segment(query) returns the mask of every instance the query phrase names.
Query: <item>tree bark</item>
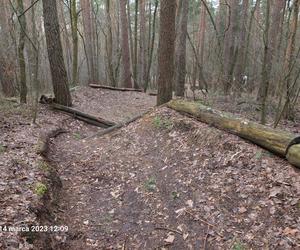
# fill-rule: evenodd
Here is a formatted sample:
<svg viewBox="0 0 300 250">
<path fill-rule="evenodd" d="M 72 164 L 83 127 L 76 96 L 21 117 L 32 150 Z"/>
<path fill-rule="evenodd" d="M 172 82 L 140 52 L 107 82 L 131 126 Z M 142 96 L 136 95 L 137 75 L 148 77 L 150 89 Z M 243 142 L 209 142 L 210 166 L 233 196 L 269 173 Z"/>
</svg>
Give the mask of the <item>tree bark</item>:
<svg viewBox="0 0 300 250">
<path fill-rule="evenodd" d="M 70 3 L 70 10 L 71 24 L 72 36 L 73 44 L 73 48 L 72 49 L 73 51 L 72 56 L 73 54 L 72 63 L 72 85 L 74 86 L 78 84 L 78 31 L 77 33 L 78 27 L 78 17 L 76 4 L 76 0 L 71 0 Z"/>
<path fill-rule="evenodd" d="M 138 64 L 137 66 L 138 60 L 138 14 L 139 4 L 139 0 L 135 0 L 135 12 L 134 29 L 134 48 L 133 55 L 134 57 L 132 59 L 133 63 L 133 75 L 135 87 L 139 87 L 137 86 L 138 76 Z"/>
<path fill-rule="evenodd" d="M 245 76 L 246 60 L 245 62 L 246 56 L 246 40 L 247 36 L 246 35 L 248 18 L 249 0 L 243 0 L 242 7 L 241 25 L 240 30 L 238 46 L 239 46 L 238 53 L 237 63 L 236 74 L 236 92 L 239 96 L 240 95 L 242 91 L 243 80 L 244 74 Z"/>
<path fill-rule="evenodd" d="M 270 17 L 270 0 L 267 0 L 266 10 L 265 21 L 266 19 L 264 34 L 264 53 L 262 67 L 262 76 L 261 83 L 260 87 L 262 92 L 261 97 L 261 123 L 264 124 L 266 123 L 266 108 L 267 110 L 266 104 L 268 95 L 269 83 L 269 76 L 271 68 L 270 59 L 269 37 Z"/>
<path fill-rule="evenodd" d="M 276 0 L 276 4 L 274 6 L 272 10 L 271 18 L 271 20 L 269 20 L 268 35 L 268 51 L 266 61 L 266 68 L 268 77 L 270 77 L 270 75 L 272 71 L 272 65 L 274 61 L 275 50 L 277 45 L 279 32 L 278 34 L 278 28 L 280 25 L 280 17 L 281 13 L 284 8 L 286 0 Z M 262 101 L 264 93 L 263 87 L 261 84 L 259 89 L 257 99 L 258 101 Z M 270 13 L 271 11 L 271 6 L 269 11 Z"/>
<path fill-rule="evenodd" d="M 112 87 L 116 86 L 116 83 L 114 74 L 113 63 L 113 41 L 112 26 L 111 11 L 111 7 L 110 0 L 106 0 L 105 2 L 105 6 L 107 22 L 107 33 L 105 42 L 106 44 L 107 63 L 107 67 L 109 82 Z"/>
<path fill-rule="evenodd" d="M 145 0 L 140 0 L 139 6 L 140 20 L 140 39 L 139 58 L 139 74 L 138 81 L 140 87 L 145 88 L 146 74 L 146 28 L 145 9 Z"/>
<path fill-rule="evenodd" d="M 82 12 L 83 21 L 84 33 L 85 40 L 87 52 L 87 63 L 89 70 L 90 73 L 89 78 L 89 83 L 95 82 L 97 79 L 96 75 L 96 71 L 94 61 L 94 53 L 95 55 L 94 46 L 94 37 L 93 32 L 94 32 L 93 28 L 92 17 L 92 8 L 90 0 L 80 0 L 80 1 Z"/>
<path fill-rule="evenodd" d="M 177 68 L 176 67 L 175 78 L 175 95 L 183 97 L 184 95 L 184 89 L 186 74 L 186 46 L 187 30 L 188 16 L 189 4 L 189 0 L 181 0 L 182 2 L 181 7 L 181 11 L 179 21 L 179 26 L 177 43 L 176 56 L 176 60 L 175 64 Z"/>
<path fill-rule="evenodd" d="M 237 0 L 230 0 L 229 3 L 228 17 L 228 21 L 227 23 L 228 29 L 225 33 L 224 48 L 224 63 L 223 61 L 224 69 L 224 78 L 223 82 L 224 88 L 224 92 L 225 94 L 229 94 L 230 88 L 232 87 L 233 79 L 233 75 L 236 57 L 235 43 L 236 37 L 237 25 L 238 5 L 239 1 Z"/>
<path fill-rule="evenodd" d="M 56 103 L 67 106 L 71 106 L 72 102 L 70 92 L 68 86 L 68 80 L 64 62 L 63 57 L 63 53 L 62 46 L 60 38 L 60 33 L 57 10 L 56 0 L 43 0 L 43 6 L 44 26 L 46 38 L 47 48 L 52 78 L 52 82 Z"/>
<path fill-rule="evenodd" d="M 297 30 L 298 25 L 299 5 L 300 0 L 295 0 L 294 3 L 293 19 L 292 20 L 290 29 L 290 33 L 285 57 L 285 61 L 284 66 L 286 78 L 285 79 L 285 84 L 284 84 L 286 89 L 285 98 L 286 98 L 285 103 L 286 109 L 284 113 L 285 118 L 292 119 L 294 118 L 294 115 L 292 111 L 291 102 L 291 98 L 293 94 L 292 83 L 291 85 L 292 80 L 291 71 L 292 71 L 293 63 L 296 58 L 294 58 L 295 50 L 295 45 Z"/>
<path fill-rule="evenodd" d="M 176 4 L 176 0 L 171 0 L 167 1 L 161 1 L 160 22 L 159 40 L 158 59 L 158 87 L 157 106 L 165 103 L 172 99 L 172 85 L 174 74 L 174 60 L 175 38 L 175 24 Z"/>
<path fill-rule="evenodd" d="M 205 42 L 206 24 L 206 9 L 204 4 L 202 2 L 201 6 L 200 17 L 199 28 L 199 32 L 198 37 L 199 35 L 198 45 L 199 61 L 203 68 L 204 64 L 204 48 Z M 202 0 L 205 2 L 206 2 L 206 0 Z"/>
<path fill-rule="evenodd" d="M 286 158 L 292 164 L 300 168 L 300 145 L 293 145 L 289 144 L 298 136 L 297 135 L 280 130 L 276 130 L 266 126 L 255 123 L 245 119 L 236 118 L 231 114 L 218 111 L 198 103 L 179 100 L 173 100 L 167 104 L 167 106 L 179 112 L 190 115 L 200 121 L 229 132 L 254 143 L 278 155 Z"/>
<path fill-rule="evenodd" d="M 130 57 L 128 35 L 128 21 L 126 13 L 126 5 L 127 1 L 125 0 L 120 0 L 120 8 L 121 28 L 121 34 L 122 32 L 121 39 L 122 57 L 121 74 L 120 85 L 121 87 L 130 88 L 132 87 L 131 73 L 130 66 Z"/>
<path fill-rule="evenodd" d="M 149 52 L 149 56 L 147 68 L 146 79 L 144 89 L 145 93 L 148 88 L 150 79 L 151 78 L 150 73 L 151 75 L 151 70 L 153 58 L 154 45 L 156 32 L 156 20 L 158 5 L 158 0 L 155 0 L 155 5 L 153 15 L 152 30 L 150 25 L 149 26 L 149 37 L 150 41 Z M 150 12 L 151 15 L 151 10 L 149 10 Z M 149 21 L 149 25 L 150 23 Z"/>
<path fill-rule="evenodd" d="M 8 48 L 12 47 L 11 42 L 8 35 L 10 33 L 10 29 L 8 21 L 10 17 L 10 13 L 8 13 L 7 7 L 4 1 L 0 1 L 0 27 L 1 25 L 0 33 L 2 41 L 0 45 L 0 80 L 3 93 L 5 97 L 11 97 L 16 96 L 16 91 L 14 78 L 15 68 L 15 64 L 14 62 L 16 58 L 14 53 Z"/>
<path fill-rule="evenodd" d="M 25 44 L 26 32 L 26 22 L 25 15 L 21 15 L 19 19 L 20 27 L 19 41 L 18 50 L 18 56 L 20 75 L 20 102 L 22 103 L 26 103 L 27 101 L 27 94 L 26 73 L 26 65 L 24 53 Z M 18 13 L 19 15 L 23 13 L 24 9 L 23 0 L 19 0 L 17 1 L 18 5 Z"/>
</svg>

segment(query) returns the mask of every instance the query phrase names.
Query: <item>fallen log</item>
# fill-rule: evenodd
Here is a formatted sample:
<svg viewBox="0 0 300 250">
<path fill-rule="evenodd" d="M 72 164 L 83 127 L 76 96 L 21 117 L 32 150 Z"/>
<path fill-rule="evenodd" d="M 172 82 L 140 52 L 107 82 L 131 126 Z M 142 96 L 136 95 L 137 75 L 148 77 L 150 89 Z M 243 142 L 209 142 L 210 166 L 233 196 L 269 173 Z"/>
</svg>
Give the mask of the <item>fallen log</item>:
<svg viewBox="0 0 300 250">
<path fill-rule="evenodd" d="M 54 109 L 59 110 L 71 115 L 75 118 L 79 120 L 83 121 L 89 124 L 100 127 L 105 128 L 111 127 L 115 125 L 115 123 L 101 118 L 95 117 L 89 114 L 87 114 L 81 111 L 68 107 L 54 103 L 50 106 Z"/>
<path fill-rule="evenodd" d="M 148 92 L 148 95 L 153 96 L 157 96 L 157 92 Z"/>
<path fill-rule="evenodd" d="M 96 88 L 107 89 L 117 91 L 124 91 L 122 92 L 128 91 L 139 92 L 143 92 L 143 90 L 142 89 L 126 88 L 122 88 L 114 87 L 103 85 L 94 84 L 90 84 L 88 85 L 92 88 Z"/>
<path fill-rule="evenodd" d="M 100 131 L 90 136 L 85 138 L 86 139 L 90 139 L 97 136 L 99 137 L 112 132 L 125 126 L 126 126 L 142 117 L 151 111 L 153 110 L 151 109 L 141 114 L 136 116 L 125 121 L 108 128 L 102 131 Z"/>
<path fill-rule="evenodd" d="M 299 135 L 276 129 L 271 128 L 248 120 L 234 117 L 233 114 L 219 111 L 198 103 L 181 100 L 172 100 L 167 105 L 168 107 L 177 111 L 191 116 L 202 122 L 237 135 L 258 145 L 282 157 L 284 157 L 293 165 L 300 168 L 300 141 L 297 143 Z"/>
</svg>

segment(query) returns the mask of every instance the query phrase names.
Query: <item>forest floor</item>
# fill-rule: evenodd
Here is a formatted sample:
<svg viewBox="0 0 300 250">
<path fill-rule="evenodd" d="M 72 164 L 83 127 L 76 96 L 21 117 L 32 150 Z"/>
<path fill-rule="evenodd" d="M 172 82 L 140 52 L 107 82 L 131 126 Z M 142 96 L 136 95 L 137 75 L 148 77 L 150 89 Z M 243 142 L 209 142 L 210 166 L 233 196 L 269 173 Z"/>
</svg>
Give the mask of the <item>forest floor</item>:
<svg viewBox="0 0 300 250">
<path fill-rule="evenodd" d="M 55 112 L 45 107 L 41 107 L 38 123 L 42 126 L 31 125 L 29 113 L 24 115 L 24 110 L 0 116 L 0 142 L 2 146 L 0 156 L 1 177 L 0 188 L 1 225 L 12 225 L 45 223 L 55 225 L 68 225 L 68 232 L 36 233 L 32 235 L 0 232 L 0 248 L 10 247 L 54 249 L 251 249 L 298 249 L 300 245 L 300 171 L 294 168 L 286 161 L 240 138 L 191 119 L 165 107 L 150 109 L 155 105 L 155 97 L 133 92 L 121 92 L 83 88 L 73 93 L 75 107 L 91 114 L 116 122 L 120 122 L 151 109 L 149 113 L 127 126 L 103 136 L 92 136 L 102 129 L 87 125 L 61 113 Z M 39 134 L 58 127 L 67 131 L 50 140 L 46 165 L 42 156 L 37 156 L 34 148 Z M 57 185 L 48 190 L 58 194 L 57 200 L 45 206 L 45 199 L 53 198 L 54 194 L 39 198 L 39 191 L 35 184 L 46 180 L 47 185 Z M 60 181 L 53 181 L 53 177 L 49 176 L 47 164 L 51 165 Z M 299 126 L 289 124 L 288 129 L 299 133 Z M 244 112 L 252 118 L 248 111 L 232 108 L 238 115 Z M 35 240 L 34 235 L 44 235 L 43 241 Z M 222 100 L 215 105 L 226 106 Z M 33 245 L 28 243 L 28 237 L 33 241 Z M 48 216 L 40 216 L 41 212 Z"/>
</svg>

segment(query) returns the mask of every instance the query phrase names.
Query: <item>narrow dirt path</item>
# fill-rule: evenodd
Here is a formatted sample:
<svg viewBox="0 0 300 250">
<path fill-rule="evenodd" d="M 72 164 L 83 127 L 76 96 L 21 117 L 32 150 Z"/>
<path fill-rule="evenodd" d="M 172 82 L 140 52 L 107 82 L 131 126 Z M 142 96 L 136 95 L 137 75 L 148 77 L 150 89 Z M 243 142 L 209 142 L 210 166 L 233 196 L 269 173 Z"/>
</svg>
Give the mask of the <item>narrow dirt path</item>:
<svg viewBox="0 0 300 250">
<path fill-rule="evenodd" d="M 263 249 L 267 247 L 274 249 L 295 249 L 300 246 L 300 211 L 299 207 L 300 183 L 299 171 L 291 167 L 288 163 L 237 137 L 192 120 L 166 108 L 162 108 L 153 111 L 137 121 L 121 129 L 101 137 L 85 138 L 95 132 L 95 128 L 71 120 L 64 126 L 70 133 L 61 135 L 51 143 L 51 159 L 56 165 L 63 184 L 60 197 L 58 221 L 69 227 L 69 232 L 55 236 L 55 249 L 249 249 Z M 123 103 L 133 98 L 123 94 L 123 102 L 110 106 L 109 101 L 104 98 L 109 95 L 107 91 L 101 100 L 113 109 L 97 114 L 108 120 L 120 121 L 120 114 L 136 114 L 150 104 L 140 103 L 137 107 L 134 102 Z"/>
</svg>

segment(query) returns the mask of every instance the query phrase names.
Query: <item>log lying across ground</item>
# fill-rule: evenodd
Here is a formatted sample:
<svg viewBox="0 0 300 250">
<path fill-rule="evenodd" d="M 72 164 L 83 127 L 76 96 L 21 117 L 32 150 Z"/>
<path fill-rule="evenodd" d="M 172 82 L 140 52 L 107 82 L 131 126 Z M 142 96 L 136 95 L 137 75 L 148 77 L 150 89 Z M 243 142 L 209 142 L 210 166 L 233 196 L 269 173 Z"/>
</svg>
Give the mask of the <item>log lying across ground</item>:
<svg viewBox="0 0 300 250">
<path fill-rule="evenodd" d="M 57 104 L 54 103 L 50 106 L 54 109 L 62 111 L 67 113 L 71 115 L 75 118 L 79 120 L 83 121 L 92 125 L 104 128 L 108 128 L 116 125 L 114 122 L 108 121 L 104 119 L 96 117 L 78 110 L 72 108 Z"/>
<path fill-rule="evenodd" d="M 293 165 L 300 168 L 300 144 L 295 144 L 295 138 L 299 138 L 299 135 L 275 129 L 244 119 L 236 118 L 232 114 L 215 110 L 202 104 L 180 100 L 172 100 L 166 105 L 170 108 L 193 117 L 202 122 L 237 135 L 254 143 L 282 157 L 285 157 Z"/>
<path fill-rule="evenodd" d="M 92 88 L 97 88 L 106 89 L 118 91 L 125 91 L 123 92 L 128 91 L 139 92 L 143 92 L 143 90 L 142 89 L 126 88 L 120 88 L 108 86 L 95 84 L 90 84 L 88 85 Z"/>
<path fill-rule="evenodd" d="M 85 138 L 85 139 L 89 139 L 97 136 L 99 137 L 112 132 L 125 126 L 126 126 L 142 117 L 153 110 L 154 109 L 151 109 L 139 115 L 135 116 L 132 118 L 130 118 L 130 119 L 115 125 L 106 129 L 102 131 L 100 131 L 90 136 Z"/>
</svg>

